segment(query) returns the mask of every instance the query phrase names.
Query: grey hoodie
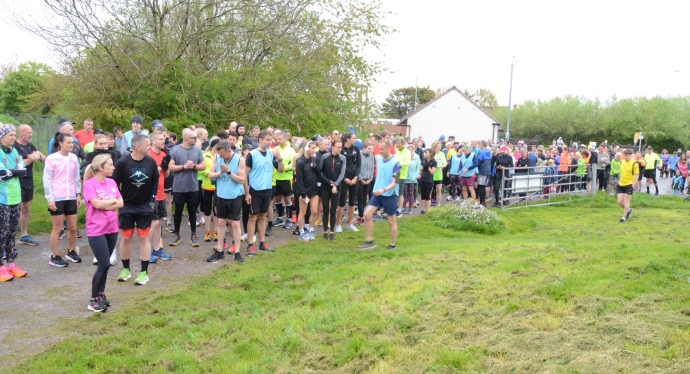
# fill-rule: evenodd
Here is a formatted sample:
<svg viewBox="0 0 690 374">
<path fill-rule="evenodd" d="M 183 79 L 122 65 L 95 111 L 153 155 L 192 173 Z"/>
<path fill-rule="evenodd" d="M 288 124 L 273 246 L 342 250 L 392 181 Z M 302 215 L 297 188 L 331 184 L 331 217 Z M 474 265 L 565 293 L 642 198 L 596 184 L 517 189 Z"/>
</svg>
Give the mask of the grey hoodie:
<svg viewBox="0 0 690 374">
<path fill-rule="evenodd" d="M 367 155 L 363 152 L 360 154 L 361 158 L 361 166 L 359 176 L 359 180 L 370 180 L 374 178 L 374 164 L 375 156 L 371 153 Z"/>
</svg>

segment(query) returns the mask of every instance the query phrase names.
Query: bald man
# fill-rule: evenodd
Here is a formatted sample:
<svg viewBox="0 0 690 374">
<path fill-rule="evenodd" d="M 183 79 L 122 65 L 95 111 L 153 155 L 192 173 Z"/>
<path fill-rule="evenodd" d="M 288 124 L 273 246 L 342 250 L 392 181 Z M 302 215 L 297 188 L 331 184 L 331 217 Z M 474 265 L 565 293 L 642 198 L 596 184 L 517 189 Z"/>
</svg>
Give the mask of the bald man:
<svg viewBox="0 0 690 374">
<path fill-rule="evenodd" d="M 173 186 L 173 202 L 175 203 L 174 224 L 174 235 L 173 240 L 169 243 L 172 247 L 181 244 L 180 231 L 183 210 L 186 204 L 191 228 L 191 237 L 190 242 L 193 247 L 199 247 L 199 242 L 196 233 L 196 211 L 198 203 L 198 196 L 199 186 L 197 177 L 198 171 L 202 171 L 206 169 L 205 162 L 201 151 L 196 145 L 196 136 L 195 132 L 189 129 L 184 129 L 182 133 L 182 139 L 180 144 L 172 148 L 170 155 L 171 159 L 169 165 L 168 170 L 174 173 Z"/>
<path fill-rule="evenodd" d="M 22 244 L 35 246 L 39 244 L 28 234 L 28 227 L 31 203 L 33 199 L 34 190 L 33 175 L 33 165 L 34 161 L 39 161 L 44 162 L 46 158 L 31 142 L 33 133 L 32 128 L 25 124 L 20 124 L 17 129 L 17 137 L 14 144 L 14 147 L 22 157 L 27 170 L 26 175 L 19 178 L 21 191 L 20 227 L 21 231 L 18 243 Z"/>
</svg>

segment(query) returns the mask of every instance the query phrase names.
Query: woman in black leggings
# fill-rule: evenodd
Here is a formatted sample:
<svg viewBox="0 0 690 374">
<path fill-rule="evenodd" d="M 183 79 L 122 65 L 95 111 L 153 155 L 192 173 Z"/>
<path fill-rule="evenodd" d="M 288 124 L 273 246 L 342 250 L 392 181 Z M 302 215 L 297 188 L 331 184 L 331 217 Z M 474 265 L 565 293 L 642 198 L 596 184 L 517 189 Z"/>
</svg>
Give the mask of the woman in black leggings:
<svg viewBox="0 0 690 374">
<path fill-rule="evenodd" d="M 113 174 L 114 168 L 110 154 L 99 154 L 86 169 L 84 176 L 83 197 L 86 204 L 86 231 L 89 244 L 97 260 L 98 265 L 92 281 L 91 297 L 87 308 L 92 311 L 99 312 L 105 311 L 110 304 L 104 294 L 108 271 L 110 267 L 110 257 L 114 250 L 118 235 L 118 223 L 117 210 L 123 206 L 123 200 L 115 182 L 109 178 Z"/>
<path fill-rule="evenodd" d="M 331 152 L 322 157 L 318 169 L 323 181 L 319 189 L 320 198 L 322 202 L 323 212 L 324 239 L 329 240 L 335 240 L 334 231 L 337 224 L 336 219 L 336 214 L 340 189 L 340 185 L 344 177 L 346 162 L 345 157 L 340 154 L 342 147 L 342 143 L 340 139 L 335 139 L 331 146 Z M 329 219 L 330 221 L 330 231 L 329 228 Z"/>
<path fill-rule="evenodd" d="M 421 199 L 421 214 L 425 214 L 431 206 L 431 197 L 434 186 L 433 175 L 437 167 L 437 163 L 434 157 L 434 153 L 430 147 L 423 152 L 425 157 L 421 164 L 421 175 L 419 185 L 420 183 Z"/>
</svg>

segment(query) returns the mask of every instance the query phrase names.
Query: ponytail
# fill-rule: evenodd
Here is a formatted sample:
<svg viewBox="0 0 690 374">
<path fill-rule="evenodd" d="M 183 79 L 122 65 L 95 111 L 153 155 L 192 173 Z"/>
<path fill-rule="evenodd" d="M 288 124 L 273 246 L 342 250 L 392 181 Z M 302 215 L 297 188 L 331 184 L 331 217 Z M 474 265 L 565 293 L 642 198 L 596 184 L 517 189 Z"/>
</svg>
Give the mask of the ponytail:
<svg viewBox="0 0 690 374">
<path fill-rule="evenodd" d="M 63 140 L 65 138 L 60 136 L 61 135 L 63 135 L 59 132 L 56 132 L 54 136 L 53 143 L 51 151 L 51 153 L 55 153 L 55 152 L 59 151 L 59 142 Z"/>
<path fill-rule="evenodd" d="M 99 171 L 99 167 L 104 165 L 108 159 L 111 159 L 111 155 L 108 153 L 104 153 L 102 154 L 98 154 L 92 161 L 92 163 L 87 166 L 83 178 L 84 182 L 95 176 L 95 174 Z"/>
</svg>

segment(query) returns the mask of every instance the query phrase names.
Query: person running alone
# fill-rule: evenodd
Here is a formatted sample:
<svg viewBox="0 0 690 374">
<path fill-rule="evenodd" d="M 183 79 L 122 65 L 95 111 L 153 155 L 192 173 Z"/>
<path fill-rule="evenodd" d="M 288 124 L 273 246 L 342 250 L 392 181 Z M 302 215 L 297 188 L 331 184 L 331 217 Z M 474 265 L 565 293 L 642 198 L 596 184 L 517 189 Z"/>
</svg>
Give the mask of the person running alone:
<svg viewBox="0 0 690 374">
<path fill-rule="evenodd" d="M 14 147 L 22 158 L 27 172 L 24 176 L 18 177 L 21 189 L 20 229 L 20 235 L 18 241 L 21 244 L 35 246 L 39 244 L 28 234 L 28 227 L 30 215 L 30 209 L 34 194 L 33 165 L 35 161 L 45 162 L 46 156 L 39 151 L 37 149 L 32 142 L 33 131 L 30 125 L 22 124 L 17 127 L 17 137 L 14 144 Z"/>
<path fill-rule="evenodd" d="M 355 232 L 360 231 L 353 225 L 354 219 L 355 201 L 357 197 L 358 185 L 358 178 L 361 168 L 361 160 L 360 149 L 354 145 L 356 141 L 356 137 L 354 133 L 347 132 L 341 135 L 342 147 L 341 155 L 345 158 L 345 173 L 340 190 L 338 206 L 337 210 L 335 232 L 338 233 L 342 232 L 341 222 L 343 217 L 345 204 L 348 203 L 348 217 L 346 229 Z"/>
<path fill-rule="evenodd" d="M 314 155 L 316 151 L 316 145 L 313 141 L 309 141 L 304 148 L 300 151 L 300 155 L 295 164 L 295 170 L 296 174 L 295 183 L 295 192 L 298 198 L 299 207 L 298 226 L 300 235 L 299 240 L 304 241 L 308 241 L 315 240 L 314 231 L 314 223 L 317 217 L 318 211 L 318 200 L 314 200 L 319 191 L 317 183 L 315 162 Z M 305 232 L 305 217 L 309 208 L 311 213 L 309 217 L 308 228 Z"/>
<path fill-rule="evenodd" d="M 319 192 L 321 200 L 323 212 L 323 224 L 324 232 L 323 236 L 325 240 L 335 241 L 336 213 L 341 183 L 344 178 L 346 170 L 346 161 L 344 156 L 340 154 L 342 148 L 342 144 L 341 140 L 336 138 L 332 143 L 330 153 L 323 156 L 318 167 L 318 172 L 320 173 L 322 181 Z"/>
<path fill-rule="evenodd" d="M 83 187 L 84 199 L 86 206 L 86 233 L 90 248 L 93 252 L 98 264 L 92 280 L 91 295 L 87 308 L 94 312 L 101 312 L 105 310 L 111 305 L 105 295 L 105 289 L 108 271 L 110 267 L 109 260 L 114 252 L 118 237 L 118 231 L 117 210 L 124 206 L 123 199 L 115 181 L 111 177 L 115 168 L 109 154 L 100 154 L 94 158 L 85 170 Z"/>
<path fill-rule="evenodd" d="M 23 161 L 14 145 L 16 137 L 16 132 L 14 126 L 9 124 L 5 125 L 0 124 L 0 147 L 2 151 L 0 163 L 0 283 L 26 276 L 27 272 L 17 266 L 15 262 L 16 254 L 15 236 L 20 218 L 21 188 L 19 178 L 26 176 L 27 171 Z M 3 265 L 3 257 L 7 259 L 7 264 Z"/>
<path fill-rule="evenodd" d="M 634 160 L 632 150 L 627 149 L 623 152 L 624 158 L 620 166 L 620 181 L 617 188 L 617 199 L 618 203 L 623 209 L 623 214 L 619 223 L 623 223 L 630 218 L 633 209 L 630 207 L 631 197 L 634 191 L 633 185 L 639 174 L 639 164 Z"/>
<path fill-rule="evenodd" d="M 174 222 L 175 233 L 169 246 L 176 246 L 181 243 L 180 232 L 183 211 L 186 203 L 189 218 L 191 234 L 190 242 L 193 247 L 199 247 L 199 242 L 196 233 L 196 212 L 198 204 L 198 196 L 199 186 L 197 172 L 205 170 L 206 165 L 200 149 L 196 147 L 196 134 L 190 129 L 184 129 L 182 133 L 182 143 L 172 148 L 170 153 L 171 159 L 168 167 L 169 171 L 174 172 L 173 191 L 173 201 L 175 205 Z"/>
<path fill-rule="evenodd" d="M 52 231 L 49 239 L 52 253 L 49 264 L 58 267 L 64 267 L 68 265 L 58 254 L 58 241 L 66 220 L 68 231 L 68 249 L 65 259 L 78 264 L 81 260 L 75 249 L 77 234 L 77 210 L 81 204 L 81 188 L 78 157 L 71 152 L 74 147 L 74 140 L 70 134 L 57 133 L 53 142 L 59 147 L 59 151 L 50 155 L 46 159 L 43 176 L 44 194 L 47 200 L 52 222 Z"/>
<path fill-rule="evenodd" d="M 272 200 L 272 185 L 273 169 L 277 169 L 280 172 L 284 172 L 284 165 L 277 148 L 271 152 L 269 151 L 272 140 L 272 135 L 266 130 L 259 132 L 259 148 L 253 150 L 246 156 L 245 163 L 245 173 L 244 188 L 246 192 L 245 200 L 250 207 L 250 214 L 247 231 L 247 240 L 248 244 L 246 252 L 248 256 L 256 256 L 256 251 L 254 245 L 253 234 L 258 227 L 259 239 L 260 243 L 259 250 L 269 252 L 274 252 L 274 249 L 265 243 L 266 229 L 266 218 L 269 207 Z"/>
<path fill-rule="evenodd" d="M 377 210 L 382 209 L 387 215 L 390 233 L 390 243 L 386 249 L 391 250 L 396 249 L 397 227 L 397 218 L 395 214 L 398 199 L 397 195 L 398 189 L 398 185 L 397 180 L 400 176 L 401 166 L 396 157 L 391 154 L 389 150 L 389 141 L 380 141 L 381 154 L 376 157 L 376 168 L 377 172 L 372 199 L 369 202 L 365 212 L 365 231 L 366 229 L 365 243 L 357 248 L 364 250 L 374 248 L 374 230 L 373 215 Z"/>
<path fill-rule="evenodd" d="M 241 153 L 235 152 L 230 142 L 226 141 L 221 141 L 215 146 L 216 152 L 213 158 L 208 177 L 216 180 L 216 213 L 218 224 L 218 244 L 214 249 L 214 253 L 206 261 L 214 262 L 224 258 L 223 245 L 227 220 L 230 220 L 231 234 L 233 244 L 227 253 L 234 255 L 234 260 L 241 263 L 244 259 L 240 252 L 240 244 L 241 231 L 240 222 L 246 172 L 245 167 L 245 160 Z"/>
<path fill-rule="evenodd" d="M 148 268 L 151 256 L 151 244 L 149 240 L 151 225 L 159 184 L 159 170 L 155 160 L 148 155 L 150 148 L 150 141 L 147 135 L 137 134 L 131 138 L 131 151 L 117 162 L 112 178 L 120 189 L 124 203 L 119 213 L 119 227 L 121 231 L 122 241 L 120 249 L 123 268 L 117 280 L 123 283 L 131 278 L 130 263 L 130 257 L 132 250 L 132 240 L 135 228 L 138 236 L 141 270 L 135 281 L 135 285 L 144 285 L 149 281 Z"/>
</svg>

